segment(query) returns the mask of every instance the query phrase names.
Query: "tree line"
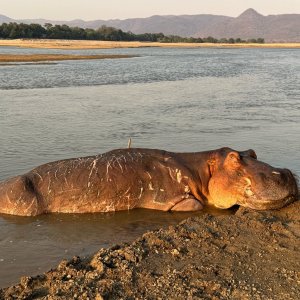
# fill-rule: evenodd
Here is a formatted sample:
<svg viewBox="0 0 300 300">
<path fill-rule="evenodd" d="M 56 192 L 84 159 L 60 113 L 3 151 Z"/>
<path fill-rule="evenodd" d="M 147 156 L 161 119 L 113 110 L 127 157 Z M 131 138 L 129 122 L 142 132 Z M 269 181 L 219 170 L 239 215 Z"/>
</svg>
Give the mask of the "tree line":
<svg viewBox="0 0 300 300">
<path fill-rule="evenodd" d="M 0 25 L 0 38 L 5 39 L 16 39 L 20 38 L 37 39 L 63 39 L 86 40 L 122 41 L 145 41 L 149 42 L 182 43 L 265 43 L 263 38 L 244 40 L 240 38 L 233 38 L 225 39 L 227 38 L 218 39 L 211 37 L 202 38 L 186 37 L 182 37 L 175 35 L 169 35 L 167 36 L 162 33 L 153 33 L 135 34 L 131 32 L 125 32 L 119 29 L 113 27 L 109 27 L 104 25 L 97 29 L 74 27 L 70 27 L 67 25 L 54 25 L 47 23 L 43 26 L 39 24 L 9 23 L 4 23 Z"/>
</svg>

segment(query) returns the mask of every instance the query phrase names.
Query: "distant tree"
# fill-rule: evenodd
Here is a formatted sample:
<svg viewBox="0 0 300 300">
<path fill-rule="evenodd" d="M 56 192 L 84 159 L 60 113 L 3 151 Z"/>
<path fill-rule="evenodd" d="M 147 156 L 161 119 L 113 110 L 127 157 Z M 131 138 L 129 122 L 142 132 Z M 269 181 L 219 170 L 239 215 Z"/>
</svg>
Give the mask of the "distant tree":
<svg viewBox="0 0 300 300">
<path fill-rule="evenodd" d="M 210 36 L 203 39 L 203 41 L 207 43 L 217 43 L 218 41 L 218 40 Z"/>
<path fill-rule="evenodd" d="M 45 23 L 44 26 L 46 29 L 47 30 L 49 30 L 53 25 L 50 23 Z"/>
<path fill-rule="evenodd" d="M 222 38 L 218 41 L 221 43 L 228 43 L 229 42 L 226 38 Z"/>
<path fill-rule="evenodd" d="M 39 24 L 30 24 L 30 28 L 28 28 L 30 31 L 30 38 L 44 38 L 46 35 L 46 29 L 42 26 Z"/>
<path fill-rule="evenodd" d="M 80 40 L 82 39 L 86 39 L 86 32 L 83 28 L 77 27 L 73 27 L 75 28 L 71 28 L 71 38 L 74 39 Z"/>
<path fill-rule="evenodd" d="M 9 29 L 8 38 L 13 39 L 19 38 L 18 31 L 18 24 L 16 23 L 10 23 L 8 27 L 9 27 Z"/>
<path fill-rule="evenodd" d="M 96 34 L 95 30 L 91 29 L 86 29 L 84 30 L 85 32 L 86 39 L 91 40 L 96 40 L 98 39 Z"/>
<path fill-rule="evenodd" d="M 49 23 L 45 23 L 44 26 L 37 24 L 27 24 L 21 23 L 19 24 L 14 22 L 12 23 L 4 23 L 0 25 L 0 38 L 8 38 L 12 39 L 21 38 L 38 38 L 61 39 L 96 40 L 119 41 L 145 41 L 154 42 L 177 43 L 181 42 L 184 43 L 201 43 L 205 42 L 210 43 L 241 43 L 246 41 L 242 40 L 239 38 L 235 39 L 231 38 L 229 39 L 223 38 L 219 40 L 210 36 L 205 38 L 183 37 L 176 35 L 170 35 L 166 36 L 162 33 L 153 33 L 135 34 L 131 32 L 125 32 L 119 29 L 107 26 L 102 26 L 95 30 L 89 28 L 85 29 L 78 27 L 70 27 L 67 25 L 53 25 Z M 259 38 L 257 39 L 249 39 L 247 42 L 252 43 L 264 43 L 264 38 Z"/>
<path fill-rule="evenodd" d="M 257 40 L 253 38 L 252 39 L 248 39 L 247 42 L 250 43 L 257 43 Z"/>
<path fill-rule="evenodd" d="M 265 42 L 264 38 L 258 38 L 257 41 L 257 43 L 265 43 Z"/>
</svg>

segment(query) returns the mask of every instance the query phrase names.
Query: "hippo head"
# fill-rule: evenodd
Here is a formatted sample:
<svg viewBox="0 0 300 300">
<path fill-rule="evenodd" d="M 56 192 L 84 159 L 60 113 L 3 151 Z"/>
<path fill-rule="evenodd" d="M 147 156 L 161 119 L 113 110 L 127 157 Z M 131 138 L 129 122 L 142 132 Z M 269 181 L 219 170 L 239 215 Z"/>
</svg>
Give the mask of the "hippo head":
<svg viewBox="0 0 300 300">
<path fill-rule="evenodd" d="M 241 152 L 236 151 L 229 148 L 224 148 L 215 151 L 212 157 L 208 162 L 210 169 L 211 177 L 208 186 L 209 195 L 208 199 L 210 203 L 219 208 L 228 208 L 236 204 L 258 210 L 277 209 L 282 207 L 294 201 L 298 198 L 298 191 L 297 182 L 291 171 L 287 169 L 283 169 L 275 168 L 267 164 L 257 160 L 256 154 L 253 150 L 249 150 Z"/>
</svg>

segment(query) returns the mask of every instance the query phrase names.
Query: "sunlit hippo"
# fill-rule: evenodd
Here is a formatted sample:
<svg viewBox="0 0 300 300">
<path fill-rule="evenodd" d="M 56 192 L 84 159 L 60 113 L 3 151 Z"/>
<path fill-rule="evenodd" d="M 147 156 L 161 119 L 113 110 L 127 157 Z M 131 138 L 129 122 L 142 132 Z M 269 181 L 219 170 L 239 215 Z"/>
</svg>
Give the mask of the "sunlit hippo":
<svg viewBox="0 0 300 300">
<path fill-rule="evenodd" d="M 40 166 L 25 174 L 0 183 L 0 213 L 27 216 L 32 216 L 45 213 L 77 213 L 108 212 L 138 208 L 144 208 L 168 211 L 194 211 L 202 209 L 204 205 L 212 205 L 219 208 L 225 209 L 237 204 L 242 206 L 260 210 L 280 208 L 292 202 L 298 198 L 298 189 L 295 177 L 288 169 L 278 169 L 257 160 L 256 153 L 252 150 L 239 152 L 229 148 L 223 148 L 211 151 L 188 153 L 176 153 L 160 150 L 132 148 L 115 150 L 100 155 L 52 162 Z"/>
</svg>

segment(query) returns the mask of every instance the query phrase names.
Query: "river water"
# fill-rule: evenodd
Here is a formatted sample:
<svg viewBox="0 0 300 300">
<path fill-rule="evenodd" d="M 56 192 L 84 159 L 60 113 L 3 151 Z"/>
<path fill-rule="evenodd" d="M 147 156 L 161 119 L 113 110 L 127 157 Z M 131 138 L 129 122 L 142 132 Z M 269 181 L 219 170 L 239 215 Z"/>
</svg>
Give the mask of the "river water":
<svg viewBox="0 0 300 300">
<path fill-rule="evenodd" d="M 290 168 L 300 176 L 300 49 L 168 49 L 152 48 L 97 50 L 48 50 L 0 47 L 0 53 L 24 54 L 28 53 L 117 54 L 134 54 L 135 58 L 108 60 L 63 61 L 49 64 L 0 64 L 0 180 L 25 172 L 40 164 L 59 159 L 97 154 L 116 148 L 126 147 L 128 139 L 132 138 L 133 147 L 157 148 L 173 151 L 203 151 L 228 146 L 238 150 L 255 149 L 259 158 L 275 166 Z M 170 214 L 141 210 L 111 214 L 79 215 L 51 215 L 27 218 L 0 215 L 0 287 L 16 282 L 20 275 L 36 274 L 53 267 L 60 259 L 78 255 L 87 255 L 101 247 L 106 247 L 121 241 L 130 241 L 147 230 L 176 223 L 192 214 Z"/>
</svg>

